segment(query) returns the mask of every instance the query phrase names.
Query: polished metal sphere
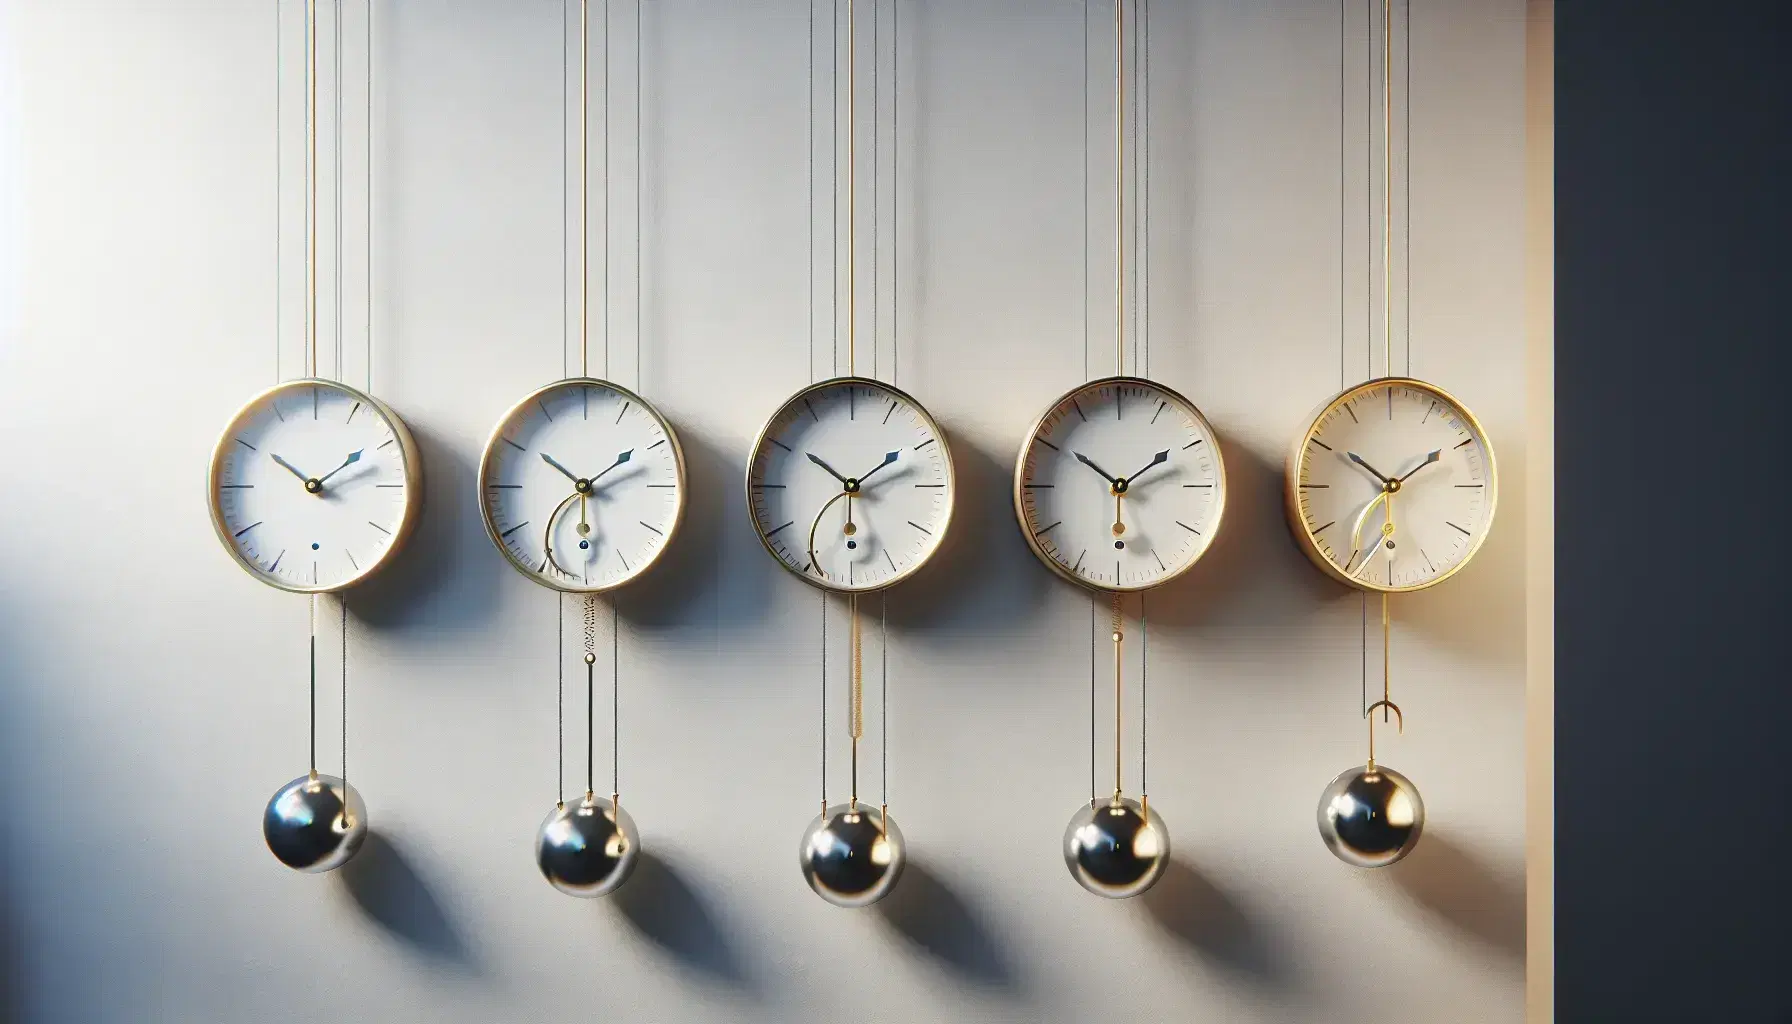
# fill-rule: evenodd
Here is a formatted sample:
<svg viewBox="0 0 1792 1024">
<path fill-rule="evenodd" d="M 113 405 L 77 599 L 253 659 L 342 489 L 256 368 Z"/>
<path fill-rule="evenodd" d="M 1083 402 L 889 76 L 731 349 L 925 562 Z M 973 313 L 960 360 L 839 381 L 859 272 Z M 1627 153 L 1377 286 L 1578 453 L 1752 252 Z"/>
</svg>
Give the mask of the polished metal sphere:
<svg viewBox="0 0 1792 1024">
<path fill-rule="evenodd" d="M 1128 898 L 1144 892 L 1160 879 L 1170 859 L 1170 841 L 1166 826 L 1154 809 L 1147 813 L 1137 800 L 1118 797 L 1081 807 L 1065 830 L 1064 851 L 1065 862 L 1075 880 L 1090 892 L 1112 899 Z"/>
<path fill-rule="evenodd" d="M 1349 769 L 1330 782 L 1321 797 L 1318 808 L 1318 825 L 1321 837 L 1334 855 L 1349 864 L 1360 867 L 1383 867 L 1399 861 L 1414 848 L 1421 836 L 1424 823 L 1424 806 L 1416 787 L 1403 775 L 1380 764 Z"/>
<path fill-rule="evenodd" d="M 639 834 L 630 815 L 607 799 L 588 795 L 577 803 L 557 805 L 542 823 L 537 834 L 537 862 L 544 876 L 559 892 L 582 898 L 602 897 L 616 890 L 628 879 L 640 854 Z"/>
<path fill-rule="evenodd" d="M 264 837 L 271 852 L 285 865 L 296 870 L 318 873 L 334 870 L 353 858 L 367 835 L 367 814 L 359 794 L 338 777 L 308 773 L 279 788 L 264 810 Z"/>
<path fill-rule="evenodd" d="M 860 803 L 835 805 L 812 821 L 802 837 L 799 854 L 804 877 L 818 896 L 840 907 L 863 907 L 881 900 L 896 884 L 906 861 L 906 845 L 894 819 L 886 819 L 877 806 Z"/>
</svg>

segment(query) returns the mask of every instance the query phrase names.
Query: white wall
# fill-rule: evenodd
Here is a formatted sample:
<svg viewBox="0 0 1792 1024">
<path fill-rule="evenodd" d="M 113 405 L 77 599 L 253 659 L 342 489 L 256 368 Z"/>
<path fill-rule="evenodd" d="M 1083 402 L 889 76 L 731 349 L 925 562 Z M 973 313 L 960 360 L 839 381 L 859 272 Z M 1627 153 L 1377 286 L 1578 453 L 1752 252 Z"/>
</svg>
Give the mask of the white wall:
<svg viewBox="0 0 1792 1024">
<path fill-rule="evenodd" d="M 1327 855 L 1312 825 L 1319 788 L 1361 757 L 1359 597 L 1323 581 L 1291 544 L 1279 508 L 1281 454 L 1307 411 L 1366 366 L 1363 27 L 1352 13 L 1343 185 L 1340 181 L 1339 10 L 1335 1 L 1152 3 L 1151 374 L 1195 398 L 1225 437 L 1233 497 L 1224 534 L 1192 578 L 1151 600 L 1151 797 L 1171 826 L 1180 863 L 1147 898 L 1108 904 L 1075 887 L 1057 854 L 1062 826 L 1088 790 L 1087 599 L 1034 563 L 1013 527 L 1005 479 L 1031 417 L 1084 374 L 1084 199 L 1089 200 L 1092 371 L 1110 370 L 1106 8 L 1089 14 L 1093 150 L 1083 187 L 1083 6 L 1066 0 L 906 0 L 901 4 L 899 182 L 884 198 L 880 357 L 950 430 L 961 473 L 959 534 L 944 562 L 890 597 L 891 800 L 917 862 L 883 909 L 841 912 L 806 891 L 793 852 L 815 797 L 818 596 L 763 556 L 739 499 L 746 448 L 763 418 L 808 377 L 805 9 L 800 1 L 649 0 L 644 35 L 642 386 L 686 439 L 694 495 L 686 532 L 660 577 L 623 596 L 623 791 L 654 859 L 618 897 L 593 904 L 557 896 L 534 871 L 529 841 L 553 798 L 554 598 L 506 566 L 481 533 L 471 484 L 480 444 L 503 408 L 561 371 L 560 5 L 549 0 L 379 0 L 375 137 L 374 386 L 418 432 L 429 474 L 425 522 L 402 561 L 351 601 L 349 754 L 379 839 L 339 876 L 295 876 L 265 852 L 258 813 L 274 787 L 304 770 L 305 600 L 255 585 L 217 548 L 201 487 L 210 442 L 237 404 L 274 380 L 274 34 L 270 2 L 15 0 L 0 6 L 0 487 L 0 760 L 8 785 L 0 879 L 0 983 L 28 1021 L 420 1020 L 867 1021 L 1150 1021 L 1515 1021 L 1521 1016 L 1523 919 L 1523 5 L 1516 0 L 1450 0 L 1414 12 L 1411 370 L 1453 390 L 1481 415 L 1499 449 L 1505 494 L 1495 533 L 1474 565 L 1442 588 L 1396 601 L 1396 692 L 1410 727 L 1383 755 L 1422 787 L 1431 822 L 1413 858 L 1381 874 L 1350 870 Z M 283 372 L 299 370 L 297 291 L 296 6 L 288 6 Z M 617 379 L 633 385 L 632 223 L 618 220 Z M 620 181 L 629 179 L 630 4 L 617 0 Z M 343 330 L 351 379 L 364 372 L 359 260 L 350 255 Z M 359 149 L 349 148 L 349 251 L 359 248 Z M 335 699 L 326 685 L 324 764 L 335 763 Z"/>
</svg>

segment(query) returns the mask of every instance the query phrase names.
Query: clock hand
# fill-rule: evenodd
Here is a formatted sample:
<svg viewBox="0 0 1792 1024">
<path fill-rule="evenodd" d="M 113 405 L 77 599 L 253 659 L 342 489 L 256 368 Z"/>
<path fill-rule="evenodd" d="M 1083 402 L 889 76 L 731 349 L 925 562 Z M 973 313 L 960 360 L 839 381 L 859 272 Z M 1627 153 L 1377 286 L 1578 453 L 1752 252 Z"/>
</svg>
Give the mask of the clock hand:
<svg viewBox="0 0 1792 1024">
<path fill-rule="evenodd" d="M 1168 460 L 1169 454 L 1168 449 L 1157 453 L 1146 466 L 1127 477 L 1123 478 L 1129 487 L 1136 482 L 1137 478 L 1150 469 Z"/>
<path fill-rule="evenodd" d="M 548 464 L 576 483 L 580 478 L 561 464 L 545 452 L 541 454 L 542 459 Z"/>
<path fill-rule="evenodd" d="M 633 449 L 623 452 L 618 455 L 614 463 L 598 474 L 590 479 L 587 483 L 592 484 L 614 469 L 630 461 L 633 453 Z"/>
<path fill-rule="evenodd" d="M 820 458 L 811 453 L 805 453 L 808 460 L 825 470 L 843 485 L 847 484 L 847 478 L 840 474 Z"/>
<path fill-rule="evenodd" d="M 270 453 L 272 459 L 276 463 L 290 472 L 303 482 L 309 482 L 309 477 L 304 473 L 289 462 L 277 454 Z"/>
<path fill-rule="evenodd" d="M 1118 487 L 1121 479 L 1112 476 L 1098 466 L 1090 459 L 1078 452 L 1071 452 L 1075 458 L 1095 472 L 1113 487 Z"/>
<path fill-rule="evenodd" d="M 1115 502 L 1115 520 L 1111 528 L 1113 535 L 1117 537 L 1124 533 L 1125 529 L 1122 517 L 1122 503 L 1124 491 L 1111 488 Z"/>
<path fill-rule="evenodd" d="M 1441 457 L 1441 448 L 1428 453 L 1419 465 L 1393 482 L 1398 483 L 1403 483 L 1408 479 L 1427 466 L 1440 461 Z"/>
<path fill-rule="evenodd" d="M 317 480 L 320 486 L 345 468 L 358 462 L 363 454 L 364 448 L 351 453 L 347 456 L 343 463 Z"/>
<path fill-rule="evenodd" d="M 883 468 L 897 461 L 899 456 L 899 452 L 893 451 L 885 454 L 884 459 L 880 464 L 858 478 L 860 486 L 871 476 Z"/>
<path fill-rule="evenodd" d="M 1395 549 L 1394 537 L 1396 530 L 1395 524 L 1393 491 L 1384 491 L 1384 506 L 1386 518 L 1380 532 L 1381 536 L 1366 554 L 1353 577 L 1360 577 L 1371 561 L 1370 555 L 1378 551 L 1384 551 L 1387 562 L 1388 584 L 1393 585 Z"/>
<path fill-rule="evenodd" d="M 1370 465 L 1360 456 L 1354 452 L 1347 452 L 1346 453 L 1348 459 L 1366 470 L 1385 486 L 1393 481 Z"/>
</svg>

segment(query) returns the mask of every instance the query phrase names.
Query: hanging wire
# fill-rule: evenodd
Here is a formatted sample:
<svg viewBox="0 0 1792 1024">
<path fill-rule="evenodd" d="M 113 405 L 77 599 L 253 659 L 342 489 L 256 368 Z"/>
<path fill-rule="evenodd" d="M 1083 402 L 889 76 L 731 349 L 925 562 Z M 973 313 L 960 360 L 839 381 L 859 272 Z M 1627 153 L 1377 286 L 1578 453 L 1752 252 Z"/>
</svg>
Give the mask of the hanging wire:
<svg viewBox="0 0 1792 1024">
<path fill-rule="evenodd" d="M 880 88 L 881 52 L 879 36 L 882 15 L 872 0 L 868 0 L 872 7 L 872 72 L 871 151 L 872 165 L 870 179 L 871 203 L 871 292 L 870 311 L 872 326 L 872 379 L 878 377 L 881 324 L 879 313 L 880 284 L 879 261 L 879 229 L 881 218 L 879 183 L 881 169 L 880 152 L 880 134 L 881 109 Z"/>
<path fill-rule="evenodd" d="M 1412 101 L 1411 0 L 1407 0 L 1404 13 L 1404 59 L 1405 89 L 1404 96 L 1403 189 L 1405 208 L 1403 219 L 1404 234 L 1403 253 L 1404 282 L 1403 287 L 1405 310 L 1403 324 L 1406 344 L 1405 375 L 1410 376 L 1412 372 L 1411 303 L 1411 202 L 1412 156 L 1411 134 L 1412 124 Z"/>
<path fill-rule="evenodd" d="M 600 113 L 603 146 L 601 178 L 602 186 L 603 231 L 601 271 L 602 277 L 602 299 L 603 373 L 606 380 L 611 379 L 612 304 L 611 297 L 611 240 L 612 214 L 610 180 L 611 164 L 611 144 L 610 123 L 611 73 L 610 42 L 611 25 L 609 0 L 603 0 L 602 70 L 603 101 Z"/>
<path fill-rule="evenodd" d="M 365 123 L 366 161 L 365 201 L 366 283 L 366 321 L 365 325 L 366 345 L 365 382 L 368 391 L 372 393 L 374 373 L 374 192 L 374 166 L 375 56 L 373 0 L 365 0 L 366 64 L 366 100 Z"/>
<path fill-rule="evenodd" d="M 820 690 L 821 724 L 820 747 L 821 807 L 824 817 L 828 806 L 827 799 L 827 753 L 828 745 L 827 722 L 827 695 L 828 691 L 827 670 L 827 594 L 823 590 L 820 594 Z"/>
<path fill-rule="evenodd" d="M 307 194 L 306 205 L 306 306 L 305 329 L 306 377 L 317 377 L 317 341 L 316 332 L 317 308 L 316 261 L 317 257 L 316 114 L 317 105 L 316 0 L 306 0 L 306 41 L 307 55 L 305 124 L 307 141 L 305 172 Z"/>
<path fill-rule="evenodd" d="M 1089 752 L 1090 798 L 1091 807 L 1097 804 L 1097 749 L 1096 745 L 1097 699 L 1096 611 L 1098 599 L 1092 592 L 1090 597 L 1089 606 L 1090 617 L 1088 638 L 1090 647 L 1089 726 Z"/>
<path fill-rule="evenodd" d="M 275 136 L 274 159 L 275 181 L 274 214 L 274 323 L 275 383 L 283 380 L 282 354 L 284 260 L 283 204 L 284 188 L 284 68 L 282 10 L 277 1 L 274 6 L 275 86 Z"/>
<path fill-rule="evenodd" d="M 317 773 L 317 608 L 320 597 L 314 593 L 308 602 L 309 620 L 309 749 L 308 757 L 309 773 L 314 777 Z"/>
<path fill-rule="evenodd" d="M 333 321 L 335 376 L 338 381 L 346 381 L 343 364 L 344 344 L 343 321 L 343 230 L 344 220 L 342 147 L 343 143 L 342 36 L 341 0 L 335 0 L 332 21 L 333 38 L 332 63 L 334 114 L 332 124 L 333 204 Z"/>
<path fill-rule="evenodd" d="M 882 734 L 880 740 L 880 803 L 887 816 L 888 796 L 889 707 L 888 700 L 888 645 L 887 590 L 880 592 L 880 725 Z"/>
<path fill-rule="evenodd" d="M 341 685 L 341 775 L 345 796 L 348 790 L 347 739 L 348 659 L 348 594 L 344 592 L 339 595 L 340 623 L 342 658 Z M 345 823 L 349 821 L 345 804 Z"/>
<path fill-rule="evenodd" d="M 645 314 L 641 299 L 643 270 L 642 251 L 644 232 L 642 218 L 642 152 L 644 145 L 644 129 L 642 123 L 642 46 L 644 7 L 642 0 L 636 2 L 635 74 L 635 128 L 636 132 L 634 156 L 635 202 L 635 360 L 635 384 L 640 388 L 644 379 L 642 360 L 642 338 Z"/>
<path fill-rule="evenodd" d="M 1140 789 L 1142 799 L 1148 799 L 1147 772 L 1148 755 L 1147 740 L 1147 721 L 1148 697 L 1147 693 L 1148 665 L 1148 624 L 1145 592 L 1140 591 L 1139 598 L 1140 638 L 1140 722 L 1141 744 Z"/>
<path fill-rule="evenodd" d="M 611 796 L 613 805 L 619 804 L 619 778 L 620 752 L 619 707 L 620 668 L 619 654 L 620 644 L 619 612 L 616 600 L 612 599 L 611 603 L 612 657 L 613 662 L 612 689 L 612 779 Z"/>
</svg>

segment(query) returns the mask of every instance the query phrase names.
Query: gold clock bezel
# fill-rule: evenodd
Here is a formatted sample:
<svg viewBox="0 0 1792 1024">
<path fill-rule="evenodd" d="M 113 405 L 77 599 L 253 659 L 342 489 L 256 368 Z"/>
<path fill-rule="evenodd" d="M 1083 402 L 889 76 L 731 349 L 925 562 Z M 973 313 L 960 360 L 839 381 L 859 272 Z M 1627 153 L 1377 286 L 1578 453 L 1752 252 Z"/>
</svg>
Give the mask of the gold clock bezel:
<svg viewBox="0 0 1792 1024">
<path fill-rule="evenodd" d="M 1128 375 L 1116 375 L 1088 381 L 1064 393 L 1048 404 L 1026 433 L 1016 458 L 1012 486 L 1013 510 L 1021 533 L 1032 553 L 1056 575 L 1086 589 L 1104 593 L 1135 593 L 1151 590 L 1168 584 L 1191 570 L 1209 552 L 1223 525 L 1229 489 L 1219 435 L 1199 407 L 1175 389 L 1154 380 Z M 1045 551 L 1027 522 L 1022 502 L 1027 462 L 1035 448 L 1047 418 L 1064 403 L 1090 390 L 1106 386 L 1143 386 L 1159 391 L 1188 409 L 1212 441 L 1219 495 L 1210 530 L 1201 549 L 1193 558 L 1155 582 L 1136 586 L 1105 585 L 1076 576 Z"/>
<path fill-rule="evenodd" d="M 810 585 L 829 592 L 847 594 L 878 593 L 906 580 L 927 565 L 944 546 L 955 510 L 956 500 L 956 479 L 955 466 L 947 434 L 930 412 L 910 394 L 891 384 L 871 378 L 849 375 L 830 378 L 806 386 L 786 399 L 762 425 L 751 446 L 744 481 L 747 514 L 755 535 L 776 564 Z M 939 526 L 939 539 L 928 553 L 914 564 L 876 586 L 861 587 L 840 585 L 817 572 L 814 576 L 793 567 L 778 555 L 762 530 L 753 510 L 753 491 L 754 471 L 765 456 L 765 446 L 773 427 L 795 404 L 812 395 L 843 386 L 859 386 L 880 389 L 914 408 L 937 439 L 944 458 L 947 499 L 945 511 Z"/>
<path fill-rule="evenodd" d="M 1437 385 L 1412 377 L 1390 376 L 1368 380 L 1345 389 L 1323 403 L 1306 421 L 1306 426 L 1288 453 L 1284 471 L 1284 511 L 1296 544 L 1316 566 L 1329 577 L 1354 589 L 1375 593 L 1401 594 L 1424 590 L 1446 581 L 1471 562 L 1491 532 L 1497 510 L 1499 495 L 1496 454 L 1491 439 L 1471 410 L 1452 394 Z M 1487 468 L 1487 489 L 1491 494 L 1484 522 L 1467 551 L 1457 563 L 1433 578 L 1411 586 L 1388 586 L 1352 577 L 1339 568 L 1320 550 L 1316 539 L 1300 514 L 1299 503 L 1300 468 L 1320 424 L 1339 407 L 1357 395 L 1382 387 L 1405 387 L 1429 393 L 1461 415 L 1485 452 Z"/>
<path fill-rule="evenodd" d="M 499 418 L 483 449 L 477 474 L 478 502 L 482 521 L 488 537 L 510 565 L 532 581 L 558 592 L 576 594 L 603 594 L 622 588 L 635 581 L 660 562 L 675 541 L 682 523 L 687 501 L 687 473 L 682 447 L 672 423 L 650 402 L 632 390 L 610 381 L 588 377 L 571 377 L 553 381 L 532 391 L 514 404 Z M 550 579 L 519 560 L 504 543 L 493 517 L 487 494 L 496 446 L 504 439 L 504 430 L 521 411 L 551 393 L 571 387 L 596 387 L 608 389 L 643 409 L 658 423 L 669 441 L 676 470 L 675 509 L 664 540 L 654 554 L 616 581 L 596 586 L 581 586 Z"/>
<path fill-rule="evenodd" d="M 352 588 L 372 576 L 397 556 L 415 528 L 423 503 L 422 459 L 407 425 L 389 406 L 365 392 L 341 382 L 323 378 L 309 377 L 286 381 L 257 393 L 234 412 L 213 448 L 207 475 L 207 498 L 212 524 L 218 538 L 237 565 L 257 580 L 282 591 L 305 594 L 335 593 Z M 226 452 L 235 439 L 238 425 L 251 410 L 283 392 L 318 387 L 336 390 L 371 408 L 391 427 L 398 442 L 405 483 L 405 506 L 391 542 L 379 557 L 342 582 L 320 586 L 291 585 L 269 575 L 249 561 L 235 545 L 221 509 L 220 474 Z"/>
</svg>

